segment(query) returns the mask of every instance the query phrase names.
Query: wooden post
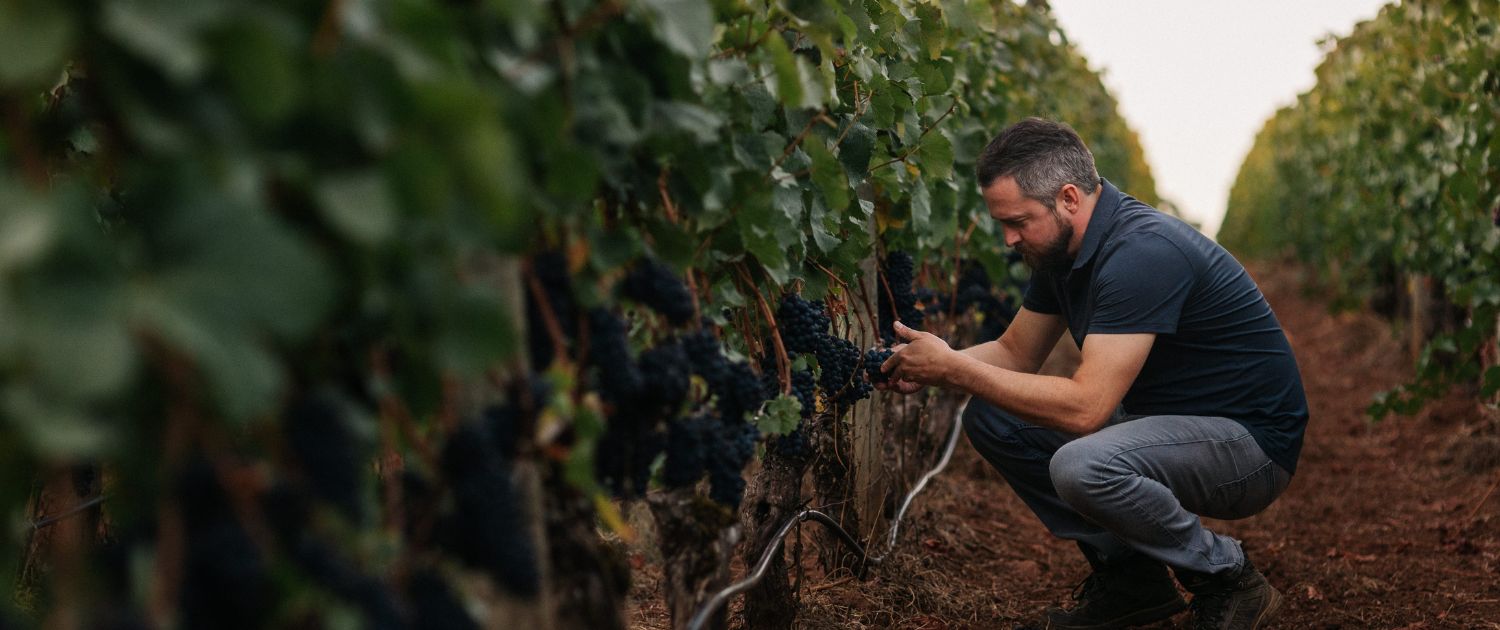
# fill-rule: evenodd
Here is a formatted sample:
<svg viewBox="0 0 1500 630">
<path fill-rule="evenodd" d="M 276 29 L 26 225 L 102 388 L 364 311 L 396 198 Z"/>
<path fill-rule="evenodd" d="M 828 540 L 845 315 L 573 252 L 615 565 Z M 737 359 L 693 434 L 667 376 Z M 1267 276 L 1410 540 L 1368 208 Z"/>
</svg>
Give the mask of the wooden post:
<svg viewBox="0 0 1500 630">
<path fill-rule="evenodd" d="M 1408 317 L 1409 332 L 1408 339 L 1408 348 L 1411 361 L 1415 363 L 1419 358 L 1432 329 L 1432 323 L 1430 315 L 1431 303 L 1426 276 L 1408 273 L 1406 277 L 1406 281 L 1409 308 Z"/>
<path fill-rule="evenodd" d="M 887 413 L 887 397 L 883 391 L 875 390 L 869 399 L 856 404 L 849 417 L 854 499 L 854 504 L 863 532 L 851 531 L 866 541 L 876 540 L 883 530 L 883 508 L 889 484 L 884 455 L 887 426 L 891 414 Z M 879 321 L 878 313 L 863 313 L 866 305 L 862 300 L 850 300 L 852 311 L 846 336 L 863 351 L 875 345 L 880 333 L 872 326 Z M 872 255 L 862 263 L 863 278 L 861 282 L 866 295 L 878 295 L 878 260 Z M 871 238 L 876 240 L 874 221 L 871 225 Z"/>
</svg>

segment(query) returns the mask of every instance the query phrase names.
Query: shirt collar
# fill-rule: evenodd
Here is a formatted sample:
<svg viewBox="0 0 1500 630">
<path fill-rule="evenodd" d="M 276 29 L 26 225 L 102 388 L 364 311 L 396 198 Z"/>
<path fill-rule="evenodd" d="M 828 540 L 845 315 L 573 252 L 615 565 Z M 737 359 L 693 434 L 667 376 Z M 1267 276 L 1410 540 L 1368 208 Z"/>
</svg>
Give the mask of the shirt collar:
<svg viewBox="0 0 1500 630">
<path fill-rule="evenodd" d="M 1122 201 L 1122 192 L 1107 180 L 1101 178 L 1101 193 L 1088 224 L 1079 252 L 1070 268 L 1076 270 L 1087 264 L 1097 251 L 1105 233 L 1109 228 Z"/>
</svg>

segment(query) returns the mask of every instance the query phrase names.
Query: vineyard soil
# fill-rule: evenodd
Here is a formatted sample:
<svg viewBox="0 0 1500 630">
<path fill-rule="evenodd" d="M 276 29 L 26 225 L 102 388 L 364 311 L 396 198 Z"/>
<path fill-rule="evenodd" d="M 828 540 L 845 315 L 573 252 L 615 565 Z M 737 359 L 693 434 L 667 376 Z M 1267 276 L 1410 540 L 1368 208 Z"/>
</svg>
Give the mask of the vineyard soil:
<svg viewBox="0 0 1500 630">
<path fill-rule="evenodd" d="M 1301 367 L 1313 415 L 1299 471 L 1287 493 L 1265 513 L 1242 521 L 1213 523 L 1213 527 L 1242 539 L 1258 565 L 1288 598 L 1275 628 L 1500 628 L 1500 469 L 1493 466 L 1496 438 L 1479 430 L 1484 410 L 1460 393 L 1433 404 L 1419 416 L 1370 425 L 1364 411 L 1373 394 L 1410 377 L 1410 361 L 1388 323 L 1363 313 L 1331 314 L 1324 303 L 1299 291 L 1299 271 L 1292 267 L 1251 267 L 1289 334 Z M 798 628 L 1007 628 L 1037 617 L 1046 606 L 1063 601 L 1086 573 L 1086 565 L 1072 544 L 1051 538 L 990 467 L 964 441 L 950 467 L 917 499 L 897 552 L 865 582 L 821 573 L 817 566 L 812 526 L 804 526 L 803 581 L 797 590 L 802 603 Z M 660 589 L 660 571 L 649 550 L 637 548 L 630 557 L 636 569 L 627 622 L 634 628 L 670 628 Z M 1186 614 L 1159 628 L 1187 627 Z"/>
</svg>

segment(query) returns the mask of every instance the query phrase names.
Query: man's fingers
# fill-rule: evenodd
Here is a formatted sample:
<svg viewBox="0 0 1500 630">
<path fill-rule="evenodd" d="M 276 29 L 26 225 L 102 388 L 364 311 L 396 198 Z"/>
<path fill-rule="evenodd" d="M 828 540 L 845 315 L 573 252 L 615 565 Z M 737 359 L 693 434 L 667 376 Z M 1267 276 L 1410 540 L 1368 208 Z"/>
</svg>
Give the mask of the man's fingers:
<svg viewBox="0 0 1500 630">
<path fill-rule="evenodd" d="M 920 332 L 909 328 L 899 321 L 893 323 L 893 329 L 897 336 L 906 341 L 914 341 L 920 337 Z"/>
<path fill-rule="evenodd" d="M 891 374 L 896 367 L 899 366 L 901 359 L 899 348 L 893 348 L 894 352 L 887 360 L 882 363 L 880 369 L 882 373 Z"/>
</svg>

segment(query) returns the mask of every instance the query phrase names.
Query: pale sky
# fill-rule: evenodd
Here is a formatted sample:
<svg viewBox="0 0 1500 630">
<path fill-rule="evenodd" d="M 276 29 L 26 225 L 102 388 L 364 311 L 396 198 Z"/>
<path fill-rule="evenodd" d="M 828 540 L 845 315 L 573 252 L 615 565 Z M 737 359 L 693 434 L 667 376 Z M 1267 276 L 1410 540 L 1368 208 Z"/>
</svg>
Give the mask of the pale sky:
<svg viewBox="0 0 1500 630">
<path fill-rule="evenodd" d="M 1257 1 L 1197 0 L 1138 0 L 1126 3 L 1097 0 L 1051 0 L 1050 5 L 1068 37 L 1096 69 L 1104 71 L 1104 82 L 1119 103 L 1127 123 L 1138 132 L 1161 195 L 1177 204 L 1185 215 L 1202 223 L 1204 232 L 1214 236 L 1221 222 L 1231 185 L 1257 131 L 1273 113 L 1316 84 L 1314 72 L 1324 53 L 1317 43 L 1324 35 L 1346 36 L 1359 21 L 1373 18 L 1388 0 L 1261 0 Z"/>
</svg>

